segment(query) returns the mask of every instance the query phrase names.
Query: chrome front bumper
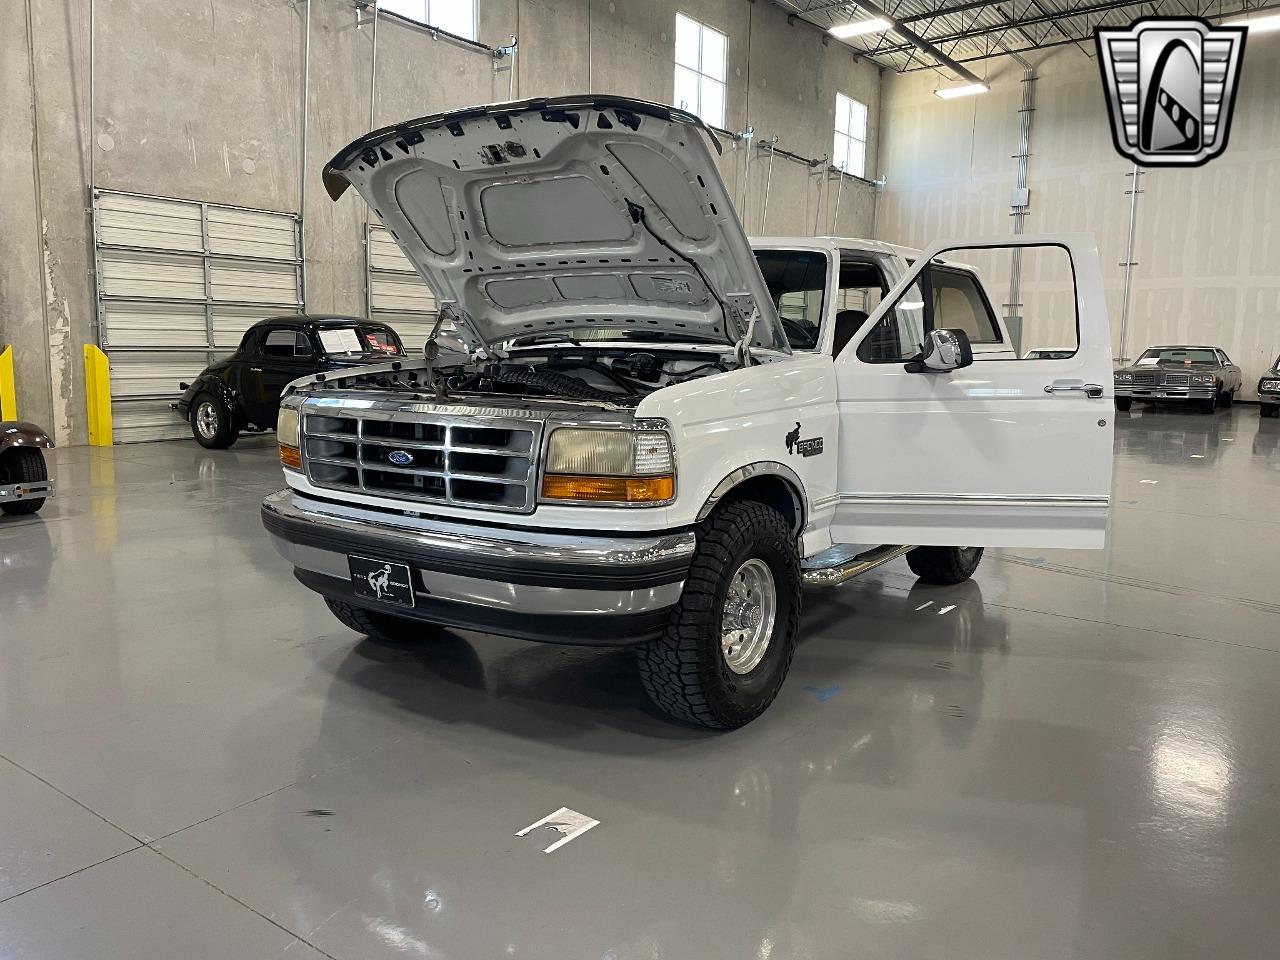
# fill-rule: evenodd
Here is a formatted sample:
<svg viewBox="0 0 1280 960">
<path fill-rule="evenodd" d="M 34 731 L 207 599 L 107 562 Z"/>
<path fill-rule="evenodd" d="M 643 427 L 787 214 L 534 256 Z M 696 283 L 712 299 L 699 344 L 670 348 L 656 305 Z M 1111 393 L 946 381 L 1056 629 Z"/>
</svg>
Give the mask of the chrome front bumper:
<svg viewBox="0 0 1280 960">
<path fill-rule="evenodd" d="M 1200 386 L 1191 387 L 1185 386 L 1147 386 L 1135 387 L 1130 384 L 1115 384 L 1114 395 L 1118 398 L 1129 398 L 1141 400 L 1159 400 L 1166 401 L 1215 399 L 1217 388 Z"/>
<path fill-rule="evenodd" d="M 290 490 L 283 490 L 264 499 L 261 516 L 277 550 L 294 565 L 296 577 L 308 587 L 327 596 L 388 613 L 479 631 L 553 642 L 599 645 L 629 644 L 651 638 L 660 633 L 670 609 L 679 599 L 696 544 L 696 535 L 689 530 L 630 537 L 618 535 L 574 535 L 533 529 L 463 524 L 409 517 L 308 498 Z M 408 565 L 416 594 L 414 608 L 386 607 L 353 594 L 348 559 L 351 554 Z"/>
</svg>

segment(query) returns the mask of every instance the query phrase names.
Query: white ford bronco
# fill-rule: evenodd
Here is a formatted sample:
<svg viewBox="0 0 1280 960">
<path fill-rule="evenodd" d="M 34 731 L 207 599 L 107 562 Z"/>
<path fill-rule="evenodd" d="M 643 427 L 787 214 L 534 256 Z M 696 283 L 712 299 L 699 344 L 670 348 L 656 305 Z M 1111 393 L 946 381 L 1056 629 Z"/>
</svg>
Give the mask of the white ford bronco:
<svg viewBox="0 0 1280 960">
<path fill-rule="evenodd" d="M 386 641 L 419 640 L 442 625 L 559 643 L 635 646 L 644 688 L 670 716 L 714 727 L 738 727 L 762 713 L 780 689 L 796 646 L 803 586 L 835 584 L 900 556 L 929 582 L 956 583 L 972 575 L 986 546 L 1101 548 L 1110 500 L 1112 359 L 1097 254 L 1090 237 L 1075 235 L 941 243 L 921 253 L 873 241 L 806 238 L 746 239 L 713 160 L 714 135 L 695 116 L 667 106 L 613 97 L 585 96 L 494 105 L 427 117 L 370 133 L 340 152 L 323 173 L 332 198 L 355 186 L 435 293 L 460 352 L 443 354 L 434 335 L 421 358 L 304 378 L 286 389 L 277 429 L 287 488 L 263 501 L 263 523 L 303 584 L 320 594 L 344 625 Z M 997 251 L 1025 253 L 1049 248 L 1070 265 L 1049 284 L 1076 342 L 1057 359 L 1023 359 L 967 259 Z"/>
</svg>

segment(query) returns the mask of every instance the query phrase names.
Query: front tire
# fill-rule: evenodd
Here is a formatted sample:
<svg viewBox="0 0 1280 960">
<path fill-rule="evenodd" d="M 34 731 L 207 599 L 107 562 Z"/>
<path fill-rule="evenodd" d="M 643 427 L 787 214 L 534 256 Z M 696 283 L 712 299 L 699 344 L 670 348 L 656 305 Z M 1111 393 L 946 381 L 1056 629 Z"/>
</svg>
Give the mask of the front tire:
<svg viewBox="0 0 1280 960">
<path fill-rule="evenodd" d="M 642 685 L 655 704 L 672 718 L 711 728 L 730 729 L 740 727 L 759 716 L 773 702 L 790 668 L 797 638 L 801 605 L 801 575 L 797 545 L 789 524 L 776 510 L 756 502 L 743 501 L 726 504 L 710 516 L 703 527 L 680 601 L 673 610 L 663 635 L 636 648 Z"/>
<path fill-rule="evenodd" d="M 1115 408 L 1119 411 L 1130 411 L 1132 404 L 1132 398 L 1128 397 L 1115 397 Z"/>
<path fill-rule="evenodd" d="M 1199 401 L 1199 410 L 1202 414 L 1211 415 L 1215 413 L 1217 408 L 1217 397 Z"/>
<path fill-rule="evenodd" d="M 207 449 L 225 449 L 234 444 L 238 436 L 230 411 L 210 394 L 202 394 L 193 402 L 190 412 L 190 424 L 193 436 L 198 443 Z"/>
<path fill-rule="evenodd" d="M 40 450 L 33 448 L 11 448 L 0 455 L 0 484 L 29 483 L 43 482 L 48 479 L 47 468 Z M 11 515 L 30 515 L 40 510 L 47 498 L 42 497 L 12 501 L 0 504 L 0 512 Z"/>
<path fill-rule="evenodd" d="M 1280 404 L 1261 403 L 1259 409 L 1260 417 L 1265 418 L 1272 417 L 1280 415 Z"/>
<path fill-rule="evenodd" d="M 932 584 L 957 584 L 970 579 L 980 563 L 985 549 L 981 547 L 924 546 L 915 548 L 905 555 L 911 570 L 924 582 Z"/>
<path fill-rule="evenodd" d="M 365 635 L 380 642 L 392 644 L 408 644 L 432 638 L 440 631 L 439 625 L 410 618 L 370 610 L 339 600 L 326 597 L 325 602 L 329 609 L 340 622 L 354 631 Z"/>
</svg>

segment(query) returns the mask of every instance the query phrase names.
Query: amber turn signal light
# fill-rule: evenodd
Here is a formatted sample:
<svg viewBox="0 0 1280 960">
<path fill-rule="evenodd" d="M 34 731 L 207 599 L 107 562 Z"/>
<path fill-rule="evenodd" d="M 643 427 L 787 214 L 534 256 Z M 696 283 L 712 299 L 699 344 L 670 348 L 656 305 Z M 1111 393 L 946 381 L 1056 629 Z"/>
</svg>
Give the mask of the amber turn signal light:
<svg viewBox="0 0 1280 960">
<path fill-rule="evenodd" d="M 294 446 L 279 444 L 279 451 L 280 461 L 284 467 L 296 470 L 301 470 L 302 466 L 301 461 L 300 449 Z"/>
<path fill-rule="evenodd" d="M 542 484 L 542 496 L 547 499 L 602 502 L 657 503 L 668 501 L 674 498 L 674 475 L 666 475 L 647 477 L 598 477 L 567 475 L 545 475 Z"/>
</svg>

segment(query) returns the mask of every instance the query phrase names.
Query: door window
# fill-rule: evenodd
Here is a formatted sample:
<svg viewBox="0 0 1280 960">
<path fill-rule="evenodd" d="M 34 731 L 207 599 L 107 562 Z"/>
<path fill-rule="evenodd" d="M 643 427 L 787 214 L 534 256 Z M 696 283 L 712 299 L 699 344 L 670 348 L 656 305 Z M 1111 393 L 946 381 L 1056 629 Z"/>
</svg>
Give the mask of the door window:
<svg viewBox="0 0 1280 960">
<path fill-rule="evenodd" d="M 837 294 L 832 356 L 839 356 L 846 346 L 867 322 L 870 314 L 880 303 L 888 288 L 879 264 L 865 255 L 846 252 L 842 254 Z"/>
<path fill-rule="evenodd" d="M 962 329 L 975 347 L 974 362 L 1004 360 L 1069 360 L 1076 355 L 1080 343 L 1074 267 L 1067 249 L 1050 243 L 1023 247 L 965 248 L 962 257 L 972 265 L 963 266 L 937 258 L 919 275 L 919 283 L 909 288 L 858 344 L 857 357 L 867 363 L 907 361 L 917 355 L 927 333 L 935 329 Z M 1010 299 L 1006 294 L 997 300 L 994 291 L 1016 293 L 1019 304 L 1004 304 L 1003 317 L 998 317 L 991 303 Z M 927 305 L 921 289 L 930 290 Z M 1015 288 L 1011 281 L 1015 275 L 1020 279 Z"/>
<path fill-rule="evenodd" d="M 860 360 L 870 363 L 902 362 L 911 359 L 921 352 L 925 334 L 924 302 L 917 285 L 912 285 L 866 335 L 858 345 L 857 355 Z"/>
<path fill-rule="evenodd" d="M 310 356 L 311 350 L 310 345 L 305 336 L 297 331 L 290 329 L 275 329 L 269 331 L 262 341 L 261 352 L 263 356 L 281 360 L 290 360 L 296 357 Z M 304 347 L 306 352 L 299 353 Z"/>
<path fill-rule="evenodd" d="M 989 344 L 1002 342 L 1002 337 L 993 311 L 976 277 L 969 271 L 947 267 L 933 266 L 929 272 L 932 293 L 934 328 L 963 329 L 972 344 Z"/>
</svg>

